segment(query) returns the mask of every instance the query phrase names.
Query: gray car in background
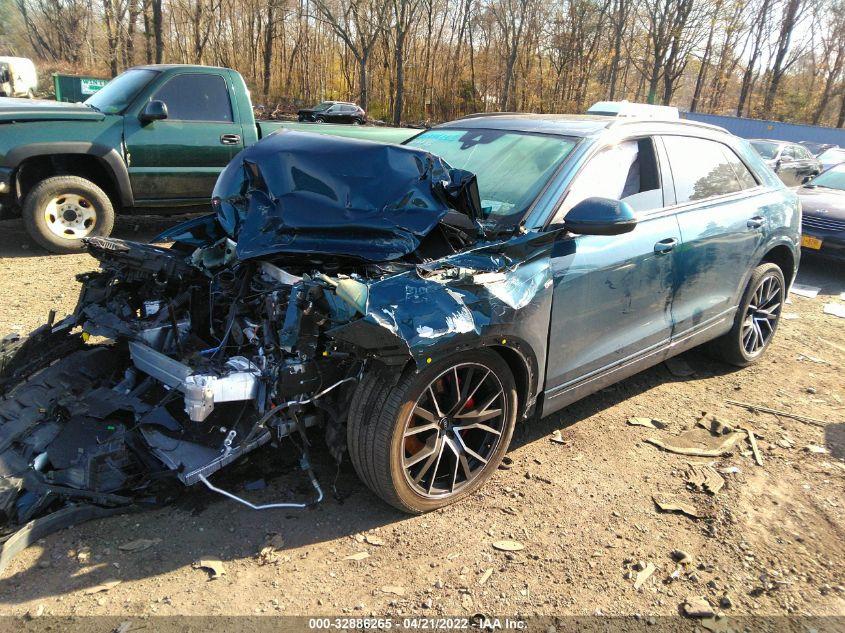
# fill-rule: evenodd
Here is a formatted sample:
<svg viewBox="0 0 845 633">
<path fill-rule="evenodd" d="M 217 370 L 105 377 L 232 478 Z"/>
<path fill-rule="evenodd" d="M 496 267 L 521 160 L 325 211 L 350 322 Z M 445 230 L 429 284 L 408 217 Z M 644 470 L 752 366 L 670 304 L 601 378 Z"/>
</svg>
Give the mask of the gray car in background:
<svg viewBox="0 0 845 633">
<path fill-rule="evenodd" d="M 761 139 L 751 139 L 751 143 L 754 148 L 784 183 L 791 186 L 800 185 L 822 172 L 821 162 L 806 148 L 800 144 L 781 141 Z"/>
</svg>

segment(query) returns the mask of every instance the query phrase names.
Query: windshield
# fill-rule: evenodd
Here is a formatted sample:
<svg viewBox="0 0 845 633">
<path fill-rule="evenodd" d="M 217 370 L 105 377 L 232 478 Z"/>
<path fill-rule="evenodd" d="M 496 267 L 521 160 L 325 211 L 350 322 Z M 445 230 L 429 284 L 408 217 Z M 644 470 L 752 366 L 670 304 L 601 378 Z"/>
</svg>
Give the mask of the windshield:
<svg viewBox="0 0 845 633">
<path fill-rule="evenodd" d="M 315 111 L 324 111 L 330 108 L 335 103 L 331 102 L 322 102 L 318 104 L 312 109 Z"/>
<path fill-rule="evenodd" d="M 828 188 L 841 190 L 845 191 L 845 163 L 831 168 L 813 179 L 809 184 Z"/>
<path fill-rule="evenodd" d="M 145 86 L 159 73 L 149 69 L 131 69 L 119 75 L 108 83 L 100 90 L 87 99 L 84 103 L 102 112 L 109 114 L 119 114 L 128 107 L 140 90 Z"/>
<path fill-rule="evenodd" d="M 780 145 L 775 143 L 762 141 L 752 141 L 751 144 L 758 153 L 765 159 L 770 160 L 776 158 L 780 148 Z"/>
<path fill-rule="evenodd" d="M 408 141 L 407 145 L 423 149 L 444 159 L 451 167 L 466 170 L 476 174 L 482 206 L 488 223 L 503 225 L 516 224 L 562 162 L 571 153 L 576 141 L 556 136 L 509 131 L 478 129 L 467 130 L 455 129 L 435 129 L 426 132 Z"/>
</svg>

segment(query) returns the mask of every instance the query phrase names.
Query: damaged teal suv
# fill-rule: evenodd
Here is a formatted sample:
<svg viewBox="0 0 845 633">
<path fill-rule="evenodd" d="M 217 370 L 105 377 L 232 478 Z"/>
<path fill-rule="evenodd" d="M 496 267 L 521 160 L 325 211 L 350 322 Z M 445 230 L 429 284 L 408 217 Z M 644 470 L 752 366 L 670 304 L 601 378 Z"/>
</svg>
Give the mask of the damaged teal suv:
<svg viewBox="0 0 845 633">
<path fill-rule="evenodd" d="M 748 144 L 719 128 L 689 122 L 509 114 L 465 118 L 422 132 L 399 146 L 285 130 L 271 135 L 234 157 L 215 184 L 212 214 L 178 225 L 154 241 L 173 241 L 169 248 L 102 237 L 87 238 L 84 244 L 101 269 L 78 277 L 83 286 L 75 313 L 24 338 L 7 338 L 0 348 L 0 443 L 7 469 L 0 481 L 0 511 L 15 525 L 42 518 L 52 527 L 127 508 L 169 481 L 187 488 L 199 483 L 236 501 L 257 507 L 212 483 L 213 473 L 258 448 L 299 451 L 316 496 L 302 503 L 285 500 L 264 508 L 301 507 L 323 499 L 318 474 L 309 461 L 307 436 L 320 432 L 336 461 L 348 454 L 362 482 L 388 503 L 407 512 L 425 512 L 452 503 L 476 490 L 496 471 L 519 420 L 550 413 L 627 376 L 703 343 L 733 366 L 756 362 L 772 342 L 799 259 L 800 204 Z"/>
</svg>

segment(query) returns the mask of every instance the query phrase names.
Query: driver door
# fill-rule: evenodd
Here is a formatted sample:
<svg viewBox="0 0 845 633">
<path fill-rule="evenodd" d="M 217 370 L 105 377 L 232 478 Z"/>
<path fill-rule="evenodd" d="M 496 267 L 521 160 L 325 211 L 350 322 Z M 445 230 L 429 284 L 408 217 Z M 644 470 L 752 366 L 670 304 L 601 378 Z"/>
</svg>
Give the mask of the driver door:
<svg viewBox="0 0 845 633">
<path fill-rule="evenodd" d="M 554 221 L 561 222 L 570 208 L 585 198 L 596 196 L 627 201 L 637 214 L 638 224 L 632 232 L 615 236 L 579 235 L 569 239 L 560 239 L 553 245 L 552 264 L 554 288 L 547 363 L 545 412 L 551 412 L 593 391 L 635 372 L 645 364 L 653 364 L 663 359 L 672 334 L 673 322 L 671 309 L 675 271 L 671 251 L 680 244 L 680 230 L 674 213 L 667 209 L 673 202 L 672 193 L 664 191 L 661 165 L 665 165 L 654 139 L 646 137 L 626 141 L 605 149 L 591 159 L 575 178 Z"/>
<path fill-rule="evenodd" d="M 126 116 L 124 120 L 124 131 L 130 177 L 137 204 L 143 205 L 144 201 L 177 200 L 207 202 L 220 172 L 244 146 L 241 124 L 235 122 L 226 79 L 223 75 L 187 72 L 173 76 L 155 91 L 151 99 L 163 101 L 168 109 L 168 118 L 143 124 L 137 117 Z"/>
</svg>

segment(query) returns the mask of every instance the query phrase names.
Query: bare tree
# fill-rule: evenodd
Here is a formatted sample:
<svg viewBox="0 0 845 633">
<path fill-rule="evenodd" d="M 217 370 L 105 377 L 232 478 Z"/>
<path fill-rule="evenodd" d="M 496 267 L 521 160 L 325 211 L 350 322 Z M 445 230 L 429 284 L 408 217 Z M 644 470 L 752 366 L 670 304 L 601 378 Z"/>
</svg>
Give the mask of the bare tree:
<svg viewBox="0 0 845 633">
<path fill-rule="evenodd" d="M 398 126 L 401 122 L 404 106 L 404 95 L 405 79 L 404 66 L 406 50 L 406 38 L 415 18 L 421 0 L 391 0 L 393 13 L 394 49 L 395 83 L 395 96 L 393 100 L 393 123 Z"/>
<path fill-rule="evenodd" d="M 829 21 L 828 30 L 823 39 L 823 65 L 826 76 L 823 89 L 812 117 L 812 124 L 818 126 L 833 94 L 835 85 L 843 79 L 843 70 L 845 66 L 845 2 L 839 0 L 832 8 L 833 20 Z"/>
<path fill-rule="evenodd" d="M 368 64 L 378 37 L 384 27 L 388 4 L 387 0 L 343 0 L 339 7 L 333 6 L 326 0 L 315 0 L 318 16 L 329 25 L 340 38 L 359 65 L 359 102 L 362 108 L 366 110 L 368 106 Z"/>
<path fill-rule="evenodd" d="M 769 72 L 770 76 L 763 107 L 764 111 L 768 113 L 772 111 L 779 86 L 787 69 L 798 60 L 799 56 L 792 49 L 792 38 L 796 27 L 803 16 L 805 10 L 809 4 L 809 0 L 785 0 L 786 4 L 783 12 L 778 39 L 776 45 L 776 50 L 774 62 Z"/>
<path fill-rule="evenodd" d="M 152 21 L 155 43 L 155 63 L 160 64 L 163 60 L 164 48 L 163 25 L 162 0 L 151 0 L 152 4 Z"/>
<path fill-rule="evenodd" d="M 498 27 L 503 44 L 504 63 L 503 76 L 503 84 L 500 96 L 500 110 L 515 109 L 513 98 L 514 69 L 522 40 L 525 27 L 529 17 L 529 13 L 535 6 L 534 0 L 494 0 L 489 7 Z"/>
<path fill-rule="evenodd" d="M 15 0 L 25 28 L 27 37 L 38 56 L 52 61 L 79 62 L 90 27 L 92 12 L 91 0 Z"/>
<path fill-rule="evenodd" d="M 608 99 L 613 100 L 616 96 L 622 58 L 622 52 L 623 40 L 628 32 L 630 19 L 633 6 L 633 0 L 613 0 L 613 8 L 609 18 L 613 29 L 612 44 L 611 48 L 612 52 L 612 58 L 610 63 L 610 67 L 608 84 Z"/>
</svg>

